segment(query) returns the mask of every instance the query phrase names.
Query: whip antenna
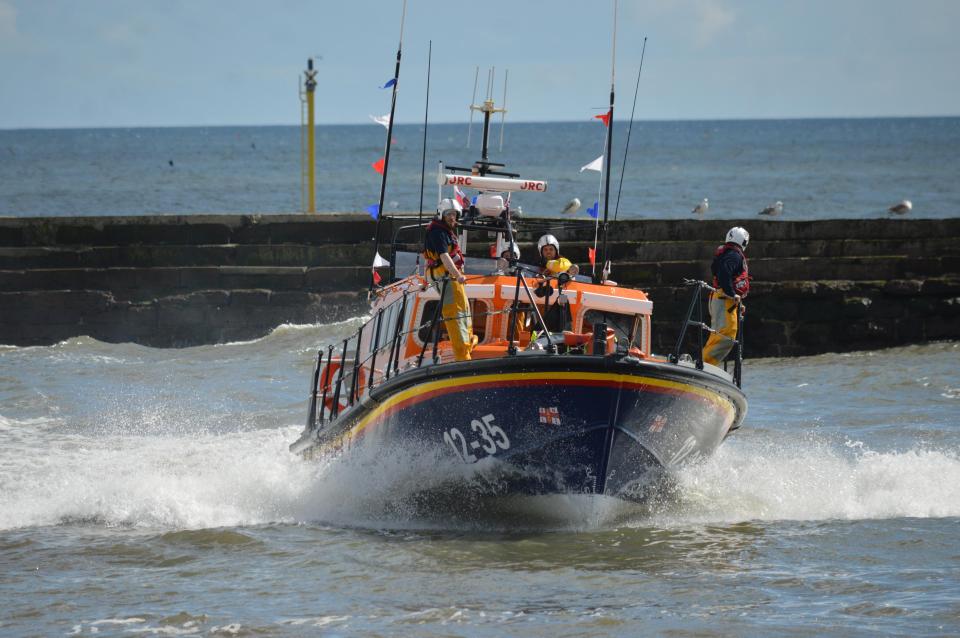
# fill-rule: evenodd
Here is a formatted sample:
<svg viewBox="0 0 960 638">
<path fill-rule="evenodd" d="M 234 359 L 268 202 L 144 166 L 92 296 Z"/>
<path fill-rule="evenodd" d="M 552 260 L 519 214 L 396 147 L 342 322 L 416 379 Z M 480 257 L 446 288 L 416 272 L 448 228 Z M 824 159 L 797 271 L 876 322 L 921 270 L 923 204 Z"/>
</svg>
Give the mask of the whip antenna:
<svg viewBox="0 0 960 638">
<path fill-rule="evenodd" d="M 375 236 L 375 259 L 379 252 L 379 232 L 384 210 L 385 191 L 387 182 L 392 135 L 401 62 L 403 30 L 406 8 L 406 0 L 403 3 L 400 27 L 400 36 L 397 50 L 395 72 L 393 78 L 390 117 L 388 124 L 384 155 L 383 171 L 382 175 L 377 215 L 377 222 Z M 375 279 L 376 269 L 372 267 L 369 291 L 372 291 L 376 283 Z"/>
<path fill-rule="evenodd" d="M 505 117 L 507 110 L 507 103 L 506 99 L 509 70 L 505 70 L 504 83 L 501 119 L 499 150 L 502 154 L 503 148 Z"/>
<path fill-rule="evenodd" d="M 427 133 L 429 106 L 430 84 L 432 53 L 432 39 L 428 44 L 428 62 L 426 92 L 426 100 L 424 124 L 421 176 L 419 213 L 418 218 L 418 222 L 421 232 L 421 244 L 423 243 L 424 235 L 424 230 L 422 225 L 423 205 L 425 178 L 425 162 L 427 142 Z M 420 254 L 418 251 L 416 265 L 419 272 Z"/>
<path fill-rule="evenodd" d="M 645 37 L 643 43 L 640 65 L 638 72 L 633 103 L 625 146 L 623 162 L 621 172 L 615 209 L 614 223 L 617 221 L 619 206 L 626 166 L 627 159 L 627 155 L 630 143 L 633 122 L 639 86 L 640 76 L 641 76 L 647 38 Z"/>
<path fill-rule="evenodd" d="M 471 99 L 471 104 L 476 104 L 476 96 L 478 84 L 479 72 L 479 66 L 477 66 L 475 70 L 475 81 L 472 100 Z M 473 111 L 471 108 L 468 130 L 467 148 L 470 148 L 473 118 Z"/>
<path fill-rule="evenodd" d="M 608 115 L 607 139 L 605 159 L 606 169 L 604 192 L 604 205 L 603 238 L 601 256 L 602 267 L 600 281 L 605 280 L 609 270 L 607 259 L 607 246 L 608 224 L 610 180 L 612 145 L 614 122 L 615 84 L 615 62 L 617 15 L 617 0 L 614 0 L 612 49 L 610 101 Z"/>
</svg>

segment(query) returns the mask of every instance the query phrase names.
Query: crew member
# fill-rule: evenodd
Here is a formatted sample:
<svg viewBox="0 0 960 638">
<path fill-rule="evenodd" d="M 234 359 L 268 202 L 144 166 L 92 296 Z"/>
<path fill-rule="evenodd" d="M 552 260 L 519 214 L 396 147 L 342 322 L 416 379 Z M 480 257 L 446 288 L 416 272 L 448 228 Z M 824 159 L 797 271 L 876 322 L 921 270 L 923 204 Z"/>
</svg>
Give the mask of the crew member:
<svg viewBox="0 0 960 638">
<path fill-rule="evenodd" d="M 733 346 L 737 336 L 739 319 L 739 307 L 742 299 L 746 297 L 749 291 L 749 280 L 747 260 L 744 253 L 749 241 L 749 234 L 743 227 L 733 227 L 727 233 L 725 243 L 717 248 L 711 267 L 715 292 L 711 293 L 709 303 L 709 310 L 711 318 L 711 327 L 715 332 L 711 333 L 702 353 L 704 362 L 717 366 L 726 358 Z"/>
<path fill-rule="evenodd" d="M 538 241 L 538 249 L 540 253 L 540 264 L 541 272 L 546 275 L 556 275 L 565 272 L 572 277 L 579 273 L 579 267 L 560 255 L 560 248 L 558 240 L 552 234 L 545 234 Z"/>
<path fill-rule="evenodd" d="M 540 253 L 540 269 L 542 274 L 558 276 L 558 296 L 556 302 L 550 304 L 550 298 L 554 292 L 549 281 L 544 281 L 534 292 L 539 297 L 545 298 L 544 319 L 547 329 L 554 333 L 570 328 L 572 317 L 566 297 L 562 293 L 563 278 L 559 277 L 564 274 L 572 278 L 579 273 L 579 267 L 560 255 L 558 239 L 550 234 L 545 234 L 538 241 L 538 249 Z"/>
<path fill-rule="evenodd" d="M 428 280 L 432 282 L 440 282 L 438 290 L 443 289 L 442 279 L 446 275 L 450 276 L 441 301 L 444 323 L 449 337 L 456 361 L 471 360 L 471 352 L 477 341 L 472 331 L 472 324 L 469 301 L 466 295 L 464 283 L 466 279 L 463 273 L 464 261 L 455 230 L 462 207 L 456 200 L 450 198 L 441 200 L 437 216 L 428 226 L 426 234 L 424 254 L 426 261 L 426 272 Z"/>
<path fill-rule="evenodd" d="M 516 243 L 512 242 L 507 246 L 506 242 L 498 239 L 496 246 L 500 251 L 497 261 L 497 274 L 512 274 L 514 269 L 510 267 L 511 261 L 515 262 L 520 259 L 520 250 Z"/>
</svg>

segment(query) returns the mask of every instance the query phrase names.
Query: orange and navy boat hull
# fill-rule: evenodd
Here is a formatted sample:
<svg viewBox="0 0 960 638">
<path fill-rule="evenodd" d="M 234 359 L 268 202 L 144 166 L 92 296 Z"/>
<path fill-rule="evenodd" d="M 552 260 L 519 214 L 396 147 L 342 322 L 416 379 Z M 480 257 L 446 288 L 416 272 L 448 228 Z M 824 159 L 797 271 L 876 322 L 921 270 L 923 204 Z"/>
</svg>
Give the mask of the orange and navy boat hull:
<svg viewBox="0 0 960 638">
<path fill-rule="evenodd" d="M 488 483 L 491 490 L 510 494 L 595 493 L 642 500 L 647 488 L 667 470 L 712 454 L 728 433 L 742 422 L 746 412 L 746 398 L 736 386 L 716 376 L 684 366 L 625 358 L 524 353 L 513 357 L 425 367 L 406 372 L 382 384 L 332 424 L 304 437 L 291 448 L 307 456 L 350 450 L 359 446 L 436 446 L 448 457 L 488 469 L 497 479 Z"/>
</svg>

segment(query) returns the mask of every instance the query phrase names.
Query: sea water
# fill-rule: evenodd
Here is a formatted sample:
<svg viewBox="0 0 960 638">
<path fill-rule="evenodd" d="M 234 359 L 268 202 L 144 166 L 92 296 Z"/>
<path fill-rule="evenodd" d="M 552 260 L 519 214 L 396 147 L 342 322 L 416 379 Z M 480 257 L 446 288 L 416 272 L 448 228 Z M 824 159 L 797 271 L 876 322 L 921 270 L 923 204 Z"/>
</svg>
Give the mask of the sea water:
<svg viewBox="0 0 960 638">
<path fill-rule="evenodd" d="M 709 199 L 709 217 L 747 219 L 778 200 L 784 203 L 784 220 L 885 217 L 888 208 L 906 198 L 913 203 L 912 217 L 942 218 L 960 215 L 960 118 L 928 118 L 692 121 L 615 122 L 610 218 L 685 218 L 702 199 Z M 304 209 L 300 162 L 302 139 L 299 127 L 225 127 L 40 130 L 0 130 L 0 215 L 109 215 L 296 212 Z M 506 123 L 502 152 L 498 125 L 492 130 L 490 157 L 525 177 L 548 180 L 547 193 L 517 195 L 512 203 L 528 214 L 558 215 L 573 196 L 584 204 L 574 217 L 588 219 L 587 208 L 600 200 L 601 173 L 579 170 L 604 152 L 604 125 L 596 120 L 573 123 Z M 429 124 L 424 157 L 423 125 L 404 124 L 394 127 L 384 211 L 434 210 L 437 199 L 437 162 L 468 168 L 479 156 L 480 129 L 475 123 L 469 149 L 465 124 Z M 317 211 L 361 212 L 379 201 L 380 177 L 370 166 L 384 155 L 385 128 L 372 124 L 317 127 Z M 628 131 L 631 143 L 625 160 L 624 149 Z"/>
<path fill-rule="evenodd" d="M 89 635 L 416 635 L 420 636 L 733 635 L 939 636 L 960 634 L 960 343 L 939 343 L 873 352 L 747 361 L 744 387 L 751 405 L 745 424 L 711 458 L 680 471 L 675 492 L 655 504 L 640 508 L 601 498 L 557 498 L 531 504 L 524 518 L 505 512 L 471 516 L 470 501 L 453 494 L 426 516 L 406 504 L 431 479 L 429 463 L 391 450 L 374 459 L 303 461 L 286 450 L 305 423 L 309 379 L 317 346 L 355 331 L 360 318 L 332 325 L 284 326 L 256 341 L 170 350 L 76 338 L 48 347 L 0 347 L 0 634 L 14 636 Z"/>
</svg>

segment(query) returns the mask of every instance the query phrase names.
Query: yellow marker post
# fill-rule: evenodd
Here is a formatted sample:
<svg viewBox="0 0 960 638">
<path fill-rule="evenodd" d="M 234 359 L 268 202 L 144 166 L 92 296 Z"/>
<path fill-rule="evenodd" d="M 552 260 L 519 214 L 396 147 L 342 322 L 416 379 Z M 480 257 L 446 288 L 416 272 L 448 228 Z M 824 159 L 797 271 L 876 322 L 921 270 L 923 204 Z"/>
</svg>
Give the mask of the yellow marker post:
<svg viewBox="0 0 960 638">
<path fill-rule="evenodd" d="M 306 213 L 316 213 L 315 192 L 315 124 L 314 103 L 316 83 L 316 72 L 313 67 L 313 58 L 307 60 L 307 69 L 305 73 L 305 88 L 307 103 L 307 149 L 306 153 L 307 173 L 307 200 Z"/>
</svg>

